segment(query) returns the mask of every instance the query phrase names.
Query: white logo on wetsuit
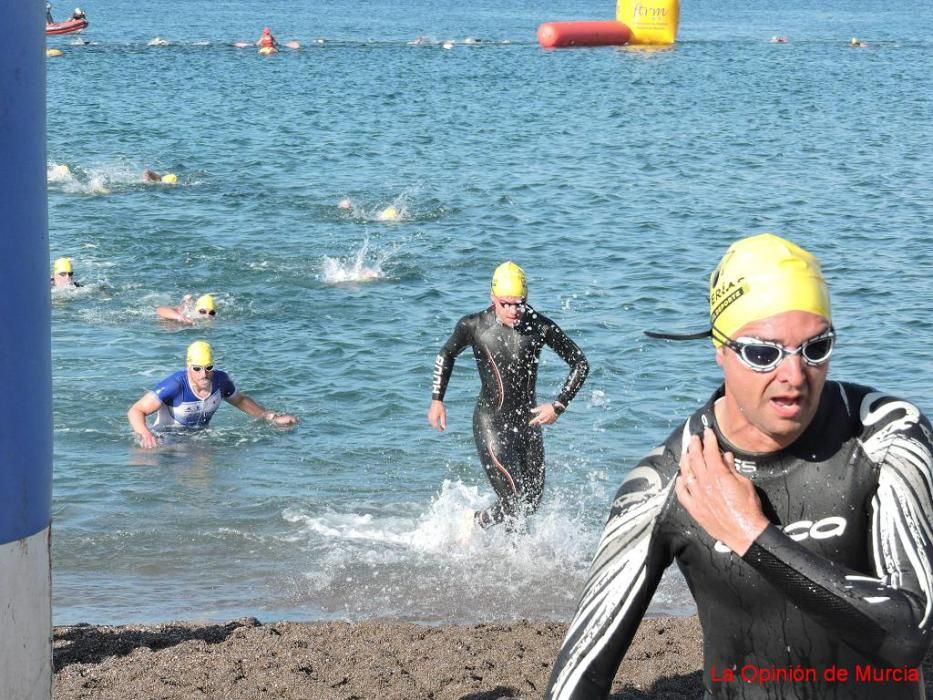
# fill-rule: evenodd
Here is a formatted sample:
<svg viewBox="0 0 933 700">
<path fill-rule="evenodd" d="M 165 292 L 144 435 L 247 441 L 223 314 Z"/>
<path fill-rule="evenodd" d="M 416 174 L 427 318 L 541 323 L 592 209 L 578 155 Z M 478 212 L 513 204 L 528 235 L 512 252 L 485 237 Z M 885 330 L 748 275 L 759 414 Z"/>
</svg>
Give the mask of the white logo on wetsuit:
<svg viewBox="0 0 933 700">
<path fill-rule="evenodd" d="M 831 516 L 817 521 L 805 520 L 798 521 L 784 526 L 777 526 L 791 539 L 798 542 L 810 538 L 819 540 L 842 536 L 848 523 L 842 516 Z M 717 540 L 714 546 L 715 551 L 722 553 L 731 553 L 730 549 L 721 542 Z"/>
</svg>

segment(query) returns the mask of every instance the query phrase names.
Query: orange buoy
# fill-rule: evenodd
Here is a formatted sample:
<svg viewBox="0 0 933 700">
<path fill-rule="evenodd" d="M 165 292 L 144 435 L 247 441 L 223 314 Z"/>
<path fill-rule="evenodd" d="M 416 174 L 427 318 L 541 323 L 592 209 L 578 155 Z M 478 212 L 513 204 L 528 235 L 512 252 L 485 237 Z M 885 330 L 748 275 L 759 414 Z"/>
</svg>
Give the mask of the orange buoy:
<svg viewBox="0 0 933 700">
<path fill-rule="evenodd" d="M 554 48 L 578 46 L 593 46 L 624 45 L 631 39 L 632 33 L 626 24 L 616 21 L 564 21 L 543 23 L 538 27 L 537 36 L 540 46 L 547 48 Z"/>
</svg>

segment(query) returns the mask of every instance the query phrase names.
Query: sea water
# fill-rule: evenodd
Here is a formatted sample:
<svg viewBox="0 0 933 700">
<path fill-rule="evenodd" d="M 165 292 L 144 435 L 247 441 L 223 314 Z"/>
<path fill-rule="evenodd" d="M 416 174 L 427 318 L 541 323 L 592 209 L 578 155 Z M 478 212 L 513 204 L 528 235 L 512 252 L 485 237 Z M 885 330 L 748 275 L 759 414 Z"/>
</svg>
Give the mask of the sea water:
<svg viewBox="0 0 933 700">
<path fill-rule="evenodd" d="M 707 276 L 731 240 L 767 229 L 790 238 L 821 255 L 831 287 L 839 341 L 830 376 L 883 387 L 933 411 L 930 371 L 931 307 L 933 20 L 925 2 L 788 2 L 772 7 L 732 1 L 684 0 L 678 45 L 661 50 L 607 48 L 547 51 L 536 46 L 534 29 L 544 20 L 613 18 L 612 2 L 545 3 L 492 0 L 455 4 L 426 0 L 323 3 L 89 0 L 87 32 L 48 40 L 66 54 L 48 62 L 48 146 L 49 182 L 50 257 L 71 256 L 82 288 L 52 297 L 55 455 L 53 565 L 55 622 L 125 623 L 177 619 L 220 620 L 247 614 L 268 620 L 385 618 L 461 622 L 526 618 L 566 620 L 572 613 L 613 497 L 626 473 L 707 398 L 721 380 L 710 344 L 649 341 L 643 329 L 694 330 L 705 327 Z M 542 508 L 516 536 L 497 529 L 462 537 L 461 514 L 493 501 L 472 441 L 471 414 L 479 380 L 469 351 L 457 361 L 448 393 L 449 427 L 443 435 L 431 431 L 426 420 L 434 356 L 460 316 L 486 307 L 492 268 L 510 258 L 527 270 L 531 303 L 579 342 L 592 373 L 568 411 L 546 434 L 547 484 Z M 206 338 L 238 387 L 268 407 L 301 416 L 296 430 L 274 429 L 224 405 L 207 431 L 147 452 L 136 447 L 125 410 L 164 376 L 183 367 L 185 346 Z M 153 307 L 208 292 L 217 297 L 217 319 L 185 328 L 157 321 Z M 675 572 L 653 598 L 653 613 L 690 613 L 691 597 Z M 303 47 L 266 58 L 232 44 L 256 40 L 263 26 Z M 556 397 L 566 366 L 545 349 L 537 386 L 541 402 Z M 178 173 L 175 186 L 143 183 L 145 168 Z M 848 48 L 854 34 L 870 47 Z M 381 220 L 390 205 L 399 217 Z"/>
</svg>

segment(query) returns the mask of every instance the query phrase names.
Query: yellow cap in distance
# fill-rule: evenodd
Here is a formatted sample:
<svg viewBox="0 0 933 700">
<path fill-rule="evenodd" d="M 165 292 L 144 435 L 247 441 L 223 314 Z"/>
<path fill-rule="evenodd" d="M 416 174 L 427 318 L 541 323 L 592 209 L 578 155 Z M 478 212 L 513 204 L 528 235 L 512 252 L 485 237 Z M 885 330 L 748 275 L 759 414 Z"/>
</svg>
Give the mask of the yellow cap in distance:
<svg viewBox="0 0 933 700">
<path fill-rule="evenodd" d="M 55 274 L 68 273 L 73 272 L 72 262 L 70 258 L 64 257 L 60 257 L 54 261 L 53 268 Z"/>
<path fill-rule="evenodd" d="M 496 268 L 493 275 L 491 288 L 492 294 L 498 297 L 516 297 L 525 298 L 527 295 L 527 284 L 525 274 L 522 268 L 513 262 L 507 261 Z"/>
<path fill-rule="evenodd" d="M 726 337 L 734 337 L 734 333 L 748 323 L 764 319 L 788 311 L 806 311 L 822 316 L 831 322 L 830 300 L 827 286 L 819 262 L 815 256 L 791 242 L 769 233 L 764 233 L 736 241 L 730 246 L 710 278 L 709 303 L 713 342 L 716 347 L 721 347 Z"/>
<path fill-rule="evenodd" d="M 213 355 L 211 345 L 205 341 L 195 341 L 188 346 L 187 353 L 187 358 L 186 362 L 187 366 L 205 366 L 213 364 Z"/>
<path fill-rule="evenodd" d="M 171 184 L 176 184 L 178 179 L 176 174 L 172 173 L 167 173 L 161 177 L 161 182 Z"/>
<path fill-rule="evenodd" d="M 214 297 L 210 294 L 204 294 L 197 299 L 195 303 L 195 309 L 198 311 L 204 310 L 209 312 L 215 310 L 215 304 Z"/>
</svg>

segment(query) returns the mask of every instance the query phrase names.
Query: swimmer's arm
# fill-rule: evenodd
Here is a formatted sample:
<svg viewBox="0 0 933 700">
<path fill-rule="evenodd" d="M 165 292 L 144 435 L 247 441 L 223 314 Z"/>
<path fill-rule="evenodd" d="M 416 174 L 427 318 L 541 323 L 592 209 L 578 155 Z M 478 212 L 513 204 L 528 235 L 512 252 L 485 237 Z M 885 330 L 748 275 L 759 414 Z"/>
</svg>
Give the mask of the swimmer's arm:
<svg viewBox="0 0 933 700">
<path fill-rule="evenodd" d="M 472 341 L 473 336 L 472 325 L 468 316 L 459 321 L 450 337 L 441 348 L 435 359 L 432 381 L 432 401 L 443 401 L 449 380 L 452 374 L 455 359 Z"/>
<path fill-rule="evenodd" d="M 133 430 L 140 438 L 140 445 L 144 448 L 151 448 L 157 446 L 157 441 L 147 424 L 146 417 L 159 409 L 162 404 L 162 402 L 156 394 L 150 391 L 145 394 L 136 402 L 131 406 L 127 413 L 127 417 L 130 425 Z"/>
<path fill-rule="evenodd" d="M 673 559 L 656 528 L 671 497 L 673 480 L 665 486 L 656 470 L 645 461 L 627 476 L 617 495 L 579 602 L 551 674 L 545 697 L 549 700 L 589 700 L 608 697 L 614 677 L 666 568 Z"/>
<path fill-rule="evenodd" d="M 587 377 L 589 369 L 588 362 L 583 351 L 554 323 L 550 328 L 545 338 L 547 343 L 571 368 L 557 399 L 557 403 L 561 406 L 558 410 L 558 415 L 563 412 L 582 386 Z"/>
<path fill-rule="evenodd" d="M 193 325 L 193 321 L 187 318 L 182 311 L 182 306 L 175 307 L 165 306 L 157 306 L 155 309 L 156 314 L 161 318 L 190 325 Z"/>
<path fill-rule="evenodd" d="M 754 542 L 744 559 L 793 602 L 827 628 L 834 630 L 853 647 L 889 666 L 918 666 L 924 657 L 933 629 L 933 503 L 933 455 L 930 426 L 912 405 L 914 424 L 904 430 L 884 433 L 879 441 L 867 440 L 864 445 L 869 453 L 883 442 L 878 488 L 871 502 L 869 554 L 873 562 L 874 576 L 842 567 L 808 550 L 771 525 Z"/>
<path fill-rule="evenodd" d="M 280 426 L 293 425 L 299 422 L 297 417 L 289 414 L 275 412 L 265 408 L 245 393 L 239 392 L 226 398 L 227 402 L 252 417 L 262 419 Z"/>
</svg>

